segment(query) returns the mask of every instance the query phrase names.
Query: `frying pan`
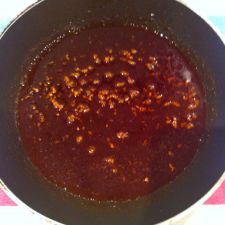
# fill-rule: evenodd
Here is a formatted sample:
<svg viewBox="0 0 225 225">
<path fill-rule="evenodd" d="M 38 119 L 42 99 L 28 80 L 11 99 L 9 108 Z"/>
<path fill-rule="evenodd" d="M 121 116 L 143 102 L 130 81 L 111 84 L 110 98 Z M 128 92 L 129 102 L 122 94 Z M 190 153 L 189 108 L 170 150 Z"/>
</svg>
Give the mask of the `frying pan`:
<svg viewBox="0 0 225 225">
<path fill-rule="evenodd" d="M 225 169 L 225 62 L 225 49 L 224 45 L 213 29 L 198 16 L 190 10 L 176 1 L 168 0 L 74 0 L 45 0 L 35 4 L 13 21 L 3 34 L 0 41 L 0 170 L 0 178 L 13 194 L 29 207 L 45 216 L 65 224 L 88 225 L 143 225 L 161 223 L 171 223 L 169 219 L 174 217 L 199 202 L 219 180 Z M 206 140 L 200 147 L 196 155 L 186 170 L 174 181 L 150 195 L 138 200 L 119 203 L 106 202 L 102 203 L 88 201 L 71 195 L 47 182 L 31 165 L 25 154 L 19 135 L 15 120 L 15 103 L 20 81 L 24 70 L 29 63 L 29 59 L 42 48 L 48 39 L 59 32 L 67 26 L 82 27 L 100 23 L 108 23 L 112 24 L 117 21 L 124 23 L 135 23 L 139 25 L 143 24 L 164 33 L 171 39 L 178 43 L 199 72 L 201 81 L 205 87 L 208 104 L 208 111 L 207 126 L 208 132 Z"/>
</svg>

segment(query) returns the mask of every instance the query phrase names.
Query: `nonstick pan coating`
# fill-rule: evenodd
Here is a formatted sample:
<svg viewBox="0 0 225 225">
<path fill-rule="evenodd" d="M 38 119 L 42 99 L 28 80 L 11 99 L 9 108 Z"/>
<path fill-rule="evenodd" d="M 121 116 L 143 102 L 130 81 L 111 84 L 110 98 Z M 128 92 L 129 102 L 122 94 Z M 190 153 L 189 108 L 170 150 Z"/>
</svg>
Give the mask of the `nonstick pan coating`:
<svg viewBox="0 0 225 225">
<path fill-rule="evenodd" d="M 171 0 L 96 0 L 45 0 L 33 6 L 10 25 L 4 33 L 0 41 L 0 128 L 0 177 L 4 183 L 17 197 L 34 210 L 52 219 L 66 224 L 87 225 L 142 225 L 159 223 L 177 215 L 195 203 L 205 195 L 221 177 L 225 169 L 225 94 L 224 90 L 225 84 L 225 46 L 213 30 L 198 16 L 181 4 Z M 82 27 L 100 23 L 113 23 L 117 22 L 143 24 L 152 26 L 170 35 L 184 46 L 191 49 L 196 56 L 191 58 L 201 72 L 201 79 L 205 86 L 209 102 L 210 110 L 215 108 L 217 115 L 211 123 L 211 110 L 208 120 L 208 127 L 210 134 L 206 144 L 203 144 L 190 166 L 172 183 L 150 195 L 140 200 L 117 204 L 107 203 L 98 204 L 73 197 L 54 187 L 43 179 L 31 166 L 27 159 L 20 141 L 15 119 L 15 103 L 19 85 L 23 71 L 26 66 L 26 60 L 40 50 L 44 42 L 54 34 L 61 31 L 66 26 Z M 153 15 L 158 24 L 150 21 Z M 210 79 L 215 80 L 215 91 Z"/>
</svg>

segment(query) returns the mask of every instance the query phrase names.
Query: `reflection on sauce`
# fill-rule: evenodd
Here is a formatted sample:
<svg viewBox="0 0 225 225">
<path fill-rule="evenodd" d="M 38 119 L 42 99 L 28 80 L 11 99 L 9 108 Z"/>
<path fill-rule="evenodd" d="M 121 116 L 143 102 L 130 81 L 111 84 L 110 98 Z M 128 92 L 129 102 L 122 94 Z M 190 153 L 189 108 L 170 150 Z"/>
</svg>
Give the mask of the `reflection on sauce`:
<svg viewBox="0 0 225 225">
<path fill-rule="evenodd" d="M 78 34 L 71 34 L 64 37 L 46 54 L 41 56 L 38 63 L 30 70 L 21 88 L 18 104 L 18 123 L 23 144 L 31 161 L 48 180 L 74 194 L 86 198 L 98 200 L 112 200 L 116 201 L 133 199 L 150 193 L 174 179 L 189 164 L 195 153 L 204 129 L 205 111 L 204 96 L 194 70 L 177 48 L 164 39 L 147 30 L 131 27 L 102 27 L 84 30 Z"/>
</svg>

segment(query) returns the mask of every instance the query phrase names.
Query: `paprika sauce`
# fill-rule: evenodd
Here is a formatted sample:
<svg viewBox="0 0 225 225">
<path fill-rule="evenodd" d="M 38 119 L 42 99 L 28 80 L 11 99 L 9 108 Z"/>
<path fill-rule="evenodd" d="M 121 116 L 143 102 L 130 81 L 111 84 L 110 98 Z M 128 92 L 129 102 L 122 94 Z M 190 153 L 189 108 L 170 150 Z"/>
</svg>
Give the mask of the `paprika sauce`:
<svg viewBox="0 0 225 225">
<path fill-rule="evenodd" d="M 113 27 L 102 27 L 85 29 L 78 33 L 71 33 L 58 38 L 45 54 L 38 56 L 25 76 L 18 96 L 17 115 L 18 125 L 22 142 L 29 158 L 33 164 L 49 181 L 75 195 L 90 199 L 102 201 L 121 201 L 138 198 L 154 191 L 176 178 L 191 161 L 198 148 L 205 125 L 205 102 L 203 90 L 195 70 L 177 47 L 165 38 L 158 35 L 151 31 L 136 27 L 117 26 Z"/>
</svg>

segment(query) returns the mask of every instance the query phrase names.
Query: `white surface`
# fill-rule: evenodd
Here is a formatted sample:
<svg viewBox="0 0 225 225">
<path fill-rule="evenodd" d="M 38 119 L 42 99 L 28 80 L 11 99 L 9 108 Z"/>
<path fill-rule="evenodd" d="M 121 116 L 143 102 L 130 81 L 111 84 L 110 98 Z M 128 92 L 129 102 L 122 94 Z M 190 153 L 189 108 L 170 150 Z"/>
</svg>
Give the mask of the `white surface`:
<svg viewBox="0 0 225 225">
<path fill-rule="evenodd" d="M 193 214 L 188 221 L 184 224 L 182 225 L 225 225 L 225 206 L 223 205 L 217 205 L 211 206 L 203 205 L 197 210 Z"/>
<path fill-rule="evenodd" d="M 225 1 L 223 0 L 181 0 L 179 1 L 184 3 L 195 11 L 199 13 L 198 14 L 209 16 L 215 16 L 213 15 L 220 16 L 225 16 Z"/>
<path fill-rule="evenodd" d="M 15 17 L 15 15 L 16 15 L 22 11 L 27 7 L 32 4 L 36 0 L 0 0 L 0 21 L 2 20 L 11 19 Z"/>
</svg>

